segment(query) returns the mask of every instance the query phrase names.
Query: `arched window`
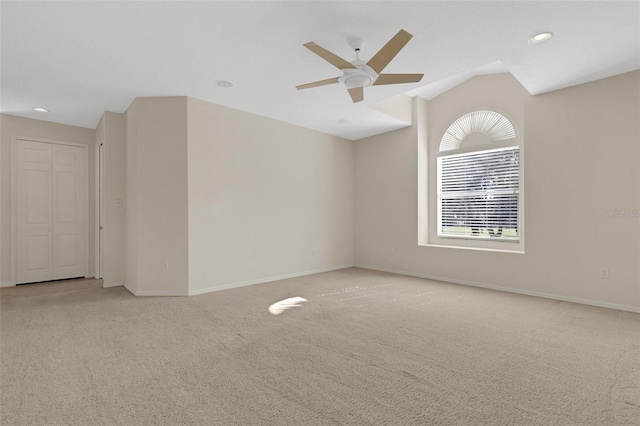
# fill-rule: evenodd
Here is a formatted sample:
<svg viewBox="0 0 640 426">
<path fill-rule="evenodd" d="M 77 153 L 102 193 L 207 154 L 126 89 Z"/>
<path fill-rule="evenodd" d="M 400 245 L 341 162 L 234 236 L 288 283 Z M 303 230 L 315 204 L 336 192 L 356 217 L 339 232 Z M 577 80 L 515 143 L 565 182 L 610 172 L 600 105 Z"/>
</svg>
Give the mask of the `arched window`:
<svg viewBox="0 0 640 426">
<path fill-rule="evenodd" d="M 498 241 L 520 241 L 520 145 L 513 125 L 506 117 L 494 111 L 482 110 L 466 114 L 452 123 L 443 136 L 440 143 L 437 165 L 438 182 L 437 227 L 439 237 L 448 238 L 487 239 Z"/>
</svg>

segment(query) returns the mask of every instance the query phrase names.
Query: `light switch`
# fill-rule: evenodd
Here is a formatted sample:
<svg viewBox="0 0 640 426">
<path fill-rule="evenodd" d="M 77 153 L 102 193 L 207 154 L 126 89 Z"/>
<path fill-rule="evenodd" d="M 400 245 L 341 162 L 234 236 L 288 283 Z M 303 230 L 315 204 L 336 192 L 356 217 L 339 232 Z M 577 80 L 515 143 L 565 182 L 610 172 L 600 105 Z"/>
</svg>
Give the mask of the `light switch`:
<svg viewBox="0 0 640 426">
<path fill-rule="evenodd" d="M 121 207 L 122 205 L 122 199 L 116 199 L 116 207 Z"/>
</svg>

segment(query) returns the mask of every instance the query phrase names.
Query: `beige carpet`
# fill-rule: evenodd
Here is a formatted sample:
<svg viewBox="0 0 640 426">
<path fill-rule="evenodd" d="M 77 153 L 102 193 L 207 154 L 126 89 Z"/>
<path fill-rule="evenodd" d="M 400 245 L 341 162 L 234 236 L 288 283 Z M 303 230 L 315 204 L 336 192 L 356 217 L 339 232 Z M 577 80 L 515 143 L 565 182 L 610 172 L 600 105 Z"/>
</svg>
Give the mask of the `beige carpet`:
<svg viewBox="0 0 640 426">
<path fill-rule="evenodd" d="M 640 315 L 352 268 L 344 270 L 186 298 L 135 298 L 123 288 L 102 289 L 98 280 L 80 280 L 1 289 L 1 425 L 314 425 L 318 424 L 405 425 L 640 425 Z M 270 304 L 295 295 L 309 300 L 276 316 L 267 312 Z"/>
</svg>

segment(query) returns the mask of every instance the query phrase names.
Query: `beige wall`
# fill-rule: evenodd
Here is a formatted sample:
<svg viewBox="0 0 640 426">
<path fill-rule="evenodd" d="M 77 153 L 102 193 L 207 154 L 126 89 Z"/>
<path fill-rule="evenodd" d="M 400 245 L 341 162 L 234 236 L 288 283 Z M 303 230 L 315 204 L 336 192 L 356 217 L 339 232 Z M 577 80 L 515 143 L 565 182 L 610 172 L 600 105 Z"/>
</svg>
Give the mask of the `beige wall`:
<svg viewBox="0 0 640 426">
<path fill-rule="evenodd" d="M 353 143 L 347 140 L 195 99 L 188 98 L 189 202 L 189 264 L 190 294 L 279 277 L 352 266 L 353 260 Z"/>
<path fill-rule="evenodd" d="M 640 71 L 618 76 L 534 97 L 521 93 L 508 75 L 476 77 L 430 102 L 424 101 L 428 117 L 427 140 L 431 154 L 449 124 L 458 116 L 476 107 L 489 108 L 505 111 L 524 129 L 525 254 L 418 246 L 418 174 L 417 159 L 419 130 L 408 128 L 355 142 L 355 249 L 356 265 L 470 284 L 640 311 L 640 279 L 638 265 L 640 258 L 639 217 L 606 217 L 605 210 L 637 210 L 640 206 L 639 145 Z M 497 96 L 488 96 L 486 87 L 496 87 L 496 82 L 501 88 Z M 599 278 L 600 267 L 609 268 L 610 279 Z"/>
<path fill-rule="evenodd" d="M 346 267 L 353 265 L 353 145 L 350 141 L 191 98 L 137 98 L 126 113 L 127 260 L 125 286 L 137 295 L 169 295 L 194 294 L 290 276 Z M 109 115 L 105 121 L 105 139 L 109 140 Z"/>
<path fill-rule="evenodd" d="M 95 143 L 95 130 L 43 121 L 13 116 L 5 114 L 0 114 L 0 158 L 1 164 L 0 213 L 0 284 L 9 285 L 11 277 L 11 135 L 21 136 L 87 144 L 89 148 L 89 175 L 87 184 L 89 185 L 89 245 L 88 249 L 89 263 L 89 270 L 92 275 L 95 271 L 95 212 L 95 179 Z"/>
<path fill-rule="evenodd" d="M 159 97 L 155 98 L 137 98 L 127 112 L 127 216 L 132 219 L 127 225 L 127 274 L 125 286 L 136 295 L 186 295 L 188 290 L 187 173 L 187 97 Z"/>
</svg>

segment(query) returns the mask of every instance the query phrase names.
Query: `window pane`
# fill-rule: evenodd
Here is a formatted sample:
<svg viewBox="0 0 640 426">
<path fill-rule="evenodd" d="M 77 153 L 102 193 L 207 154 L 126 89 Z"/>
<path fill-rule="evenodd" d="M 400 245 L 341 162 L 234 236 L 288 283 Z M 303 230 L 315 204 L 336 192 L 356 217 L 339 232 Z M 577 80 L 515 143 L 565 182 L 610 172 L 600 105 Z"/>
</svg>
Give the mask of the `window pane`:
<svg viewBox="0 0 640 426">
<path fill-rule="evenodd" d="M 512 147 L 507 149 L 477 152 L 440 158 L 438 164 L 439 177 L 438 181 L 439 203 L 438 216 L 440 236 L 453 236 L 473 238 L 496 238 L 518 240 L 519 158 L 519 147 Z"/>
</svg>

